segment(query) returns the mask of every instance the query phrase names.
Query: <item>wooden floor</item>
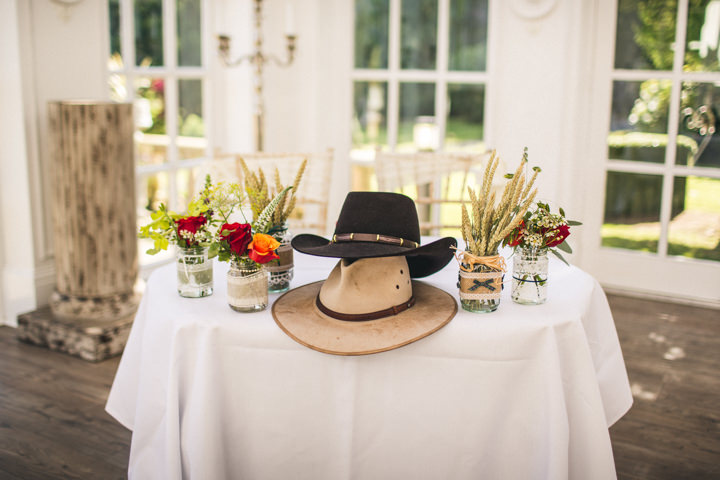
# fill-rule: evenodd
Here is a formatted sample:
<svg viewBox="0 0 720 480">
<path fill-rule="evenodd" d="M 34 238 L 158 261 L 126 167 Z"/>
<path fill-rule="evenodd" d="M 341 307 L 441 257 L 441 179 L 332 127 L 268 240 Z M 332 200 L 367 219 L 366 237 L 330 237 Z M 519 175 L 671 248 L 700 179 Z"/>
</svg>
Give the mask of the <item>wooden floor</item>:
<svg viewBox="0 0 720 480">
<path fill-rule="evenodd" d="M 695 308 L 616 296 L 609 296 L 634 393 L 635 403 L 631 411 L 610 429 L 619 479 L 645 480 L 720 479 L 720 311 Z M 105 413 L 104 406 L 118 363 L 118 358 L 96 364 L 17 342 L 13 328 L 0 326 L 0 479 L 125 479 L 131 434 Z"/>
</svg>

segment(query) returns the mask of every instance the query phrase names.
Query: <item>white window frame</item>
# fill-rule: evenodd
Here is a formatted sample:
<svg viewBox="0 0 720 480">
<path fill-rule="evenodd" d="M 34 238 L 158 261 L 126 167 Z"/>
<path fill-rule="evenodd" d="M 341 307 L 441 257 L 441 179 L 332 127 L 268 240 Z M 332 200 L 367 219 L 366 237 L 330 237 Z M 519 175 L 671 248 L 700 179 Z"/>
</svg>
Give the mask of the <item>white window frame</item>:
<svg viewBox="0 0 720 480">
<path fill-rule="evenodd" d="M 200 0 L 201 16 L 201 37 L 202 41 L 201 66 L 177 66 L 177 55 L 176 28 L 177 24 L 176 0 L 162 0 L 163 52 L 164 65 L 145 67 L 135 65 L 134 22 L 134 0 L 119 0 L 120 14 L 120 44 L 123 66 L 119 69 L 113 69 L 109 73 L 125 76 L 127 102 L 135 101 L 135 79 L 141 77 L 162 78 L 164 82 L 164 93 L 166 132 L 164 136 L 156 136 L 167 147 L 165 164 L 135 165 L 136 188 L 140 188 L 145 177 L 166 171 L 168 175 L 168 209 L 173 210 L 178 208 L 177 172 L 183 169 L 188 169 L 201 165 L 212 153 L 210 134 L 212 130 L 212 101 L 209 77 L 210 73 L 209 63 L 214 45 L 209 35 L 210 30 L 210 17 L 209 0 Z M 178 145 L 192 137 L 179 137 L 177 119 L 179 102 L 178 93 L 178 81 L 182 79 L 196 79 L 202 81 L 202 115 L 205 132 L 205 141 L 204 156 L 190 159 L 180 159 Z M 143 277 L 150 270 L 169 261 L 168 255 L 160 255 L 156 258 L 148 258 L 143 251 L 138 251 L 140 257 L 146 256 L 141 263 L 141 273 Z M 143 134 L 135 130 L 135 144 L 142 140 Z M 108 58 L 111 53 L 108 46 Z"/>
<path fill-rule="evenodd" d="M 396 150 L 399 121 L 399 93 L 400 83 L 435 83 L 435 122 L 438 128 L 439 145 L 438 150 L 444 150 L 447 116 L 447 84 L 485 85 L 483 144 L 487 144 L 490 134 L 488 122 L 489 102 L 491 53 L 490 44 L 490 24 L 487 33 L 487 53 L 485 71 L 448 71 L 449 48 L 450 0 L 438 0 L 437 48 L 435 70 L 422 70 L 402 69 L 400 63 L 402 0 L 389 0 L 388 67 L 380 69 L 371 69 L 353 68 L 351 75 L 351 81 L 379 82 L 387 82 L 387 136 L 388 148 L 391 152 Z M 351 162 L 359 164 L 366 164 L 373 161 L 374 155 L 373 151 L 353 149 L 351 151 Z M 494 2 L 488 1 L 488 17 L 490 20 Z"/>
</svg>

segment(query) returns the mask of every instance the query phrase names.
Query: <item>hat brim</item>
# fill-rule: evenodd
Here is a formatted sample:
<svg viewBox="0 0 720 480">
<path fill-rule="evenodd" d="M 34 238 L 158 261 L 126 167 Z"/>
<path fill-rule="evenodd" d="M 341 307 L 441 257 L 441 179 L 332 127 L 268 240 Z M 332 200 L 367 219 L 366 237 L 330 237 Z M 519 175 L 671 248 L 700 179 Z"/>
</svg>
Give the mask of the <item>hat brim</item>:
<svg viewBox="0 0 720 480">
<path fill-rule="evenodd" d="M 445 237 L 425 245 L 415 248 L 409 248 L 395 245 L 372 242 L 341 242 L 335 243 L 323 237 L 311 234 L 298 234 L 291 242 L 293 248 L 302 253 L 315 256 L 341 258 L 368 258 L 394 256 L 406 256 L 412 278 L 420 278 L 433 274 L 445 267 L 454 256 L 453 247 L 457 247 L 457 240 L 452 237 Z"/>
<path fill-rule="evenodd" d="M 330 354 L 347 356 L 373 354 L 398 348 L 421 339 L 435 332 L 447 324 L 456 315 L 458 308 L 455 299 L 448 293 L 438 288 L 421 282 L 413 281 L 413 295 L 416 299 L 414 306 L 398 314 L 375 320 L 361 321 L 345 321 L 332 318 L 319 311 L 315 303 L 316 298 L 324 281 L 320 281 L 293 289 L 287 292 L 274 302 L 271 313 L 279 327 L 290 337 L 297 342 L 316 351 Z"/>
</svg>

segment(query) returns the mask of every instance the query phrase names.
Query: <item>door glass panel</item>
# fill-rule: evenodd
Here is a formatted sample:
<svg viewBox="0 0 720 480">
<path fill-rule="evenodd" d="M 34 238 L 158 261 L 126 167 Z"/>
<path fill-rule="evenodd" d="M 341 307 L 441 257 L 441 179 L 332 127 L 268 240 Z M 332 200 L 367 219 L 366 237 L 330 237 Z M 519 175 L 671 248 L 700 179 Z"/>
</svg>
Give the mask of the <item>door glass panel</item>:
<svg viewBox="0 0 720 480">
<path fill-rule="evenodd" d="M 178 113 L 179 113 L 178 126 L 179 135 L 189 137 L 204 137 L 203 105 L 202 90 L 202 81 L 198 79 L 178 79 L 179 104 Z"/>
<path fill-rule="evenodd" d="M 652 79 L 641 82 L 637 81 L 614 81 L 613 86 L 612 106 L 608 142 L 608 155 L 609 159 L 638 161 L 654 163 L 663 163 L 667 144 L 667 131 L 669 104 L 672 85 L 670 80 L 658 80 Z"/>
<path fill-rule="evenodd" d="M 122 64 L 121 39 L 120 32 L 120 9 L 119 0 L 108 0 L 110 36 L 110 48 L 111 62 L 109 66 L 110 70 L 115 70 L 121 68 Z"/>
<path fill-rule="evenodd" d="M 449 56 L 449 70 L 466 71 L 486 71 L 487 43 L 488 5 L 488 0 L 468 0 L 463 2 L 454 1 L 450 3 Z"/>
<path fill-rule="evenodd" d="M 602 246 L 651 252 L 657 252 L 660 233 L 660 202 L 662 191 L 662 176 L 608 171 L 607 175 L 605 209 L 604 221 L 601 232 L 602 236 Z"/>
<path fill-rule="evenodd" d="M 674 187 L 676 194 L 673 198 L 673 212 L 668 231 L 668 254 L 708 260 L 720 261 L 720 179 L 701 177 L 690 176 L 686 177 L 674 177 Z"/>
<path fill-rule="evenodd" d="M 618 5 L 615 56 L 615 69 L 671 70 L 673 66 L 673 57 L 674 53 L 672 47 L 675 38 L 677 6 L 677 0 L 652 1 L 648 0 L 619 0 Z"/>
<path fill-rule="evenodd" d="M 450 150 L 473 150 L 482 151 L 484 147 L 484 105 L 485 85 L 455 84 L 448 84 L 448 113 L 445 138 L 445 149 Z"/>
<path fill-rule="evenodd" d="M 177 62 L 178 66 L 201 66 L 201 9 L 200 0 L 177 0 L 176 4 L 177 22 Z"/>
<path fill-rule="evenodd" d="M 686 50 L 684 66 L 685 71 L 720 71 L 720 46 L 718 42 L 720 34 L 720 2 L 713 0 L 689 1 L 688 12 L 686 42 Z"/>
<path fill-rule="evenodd" d="M 176 208 L 178 212 L 185 212 L 191 199 L 196 193 L 200 191 L 198 187 L 200 184 L 195 177 L 194 169 L 186 168 L 184 169 L 179 169 L 176 173 L 176 185 L 177 191 Z"/>
<path fill-rule="evenodd" d="M 159 172 L 153 174 L 141 176 L 137 181 L 137 187 L 136 191 L 137 199 L 136 203 L 137 213 L 137 226 L 147 225 L 151 220 L 150 214 L 158 209 L 162 202 L 167 206 L 169 202 L 169 177 L 167 172 Z M 149 239 L 138 239 L 138 247 L 139 261 L 140 265 L 149 264 L 161 260 L 170 258 L 172 254 L 172 247 L 165 252 L 155 255 L 149 255 L 145 253 L 148 249 L 153 248 L 153 240 Z"/>
<path fill-rule="evenodd" d="M 432 128 L 436 124 L 434 116 L 435 90 L 435 85 L 431 83 L 400 83 L 400 96 L 398 133 L 397 150 L 401 151 L 429 149 L 438 148 L 437 141 L 432 145 L 433 139 Z M 437 131 L 435 126 L 435 136 Z"/>
<path fill-rule="evenodd" d="M 165 99 L 164 94 L 165 80 L 162 78 L 140 77 L 135 79 L 135 89 L 134 114 L 136 127 L 143 133 L 152 134 L 166 134 L 165 119 Z"/>
<path fill-rule="evenodd" d="M 691 82 L 683 82 L 682 87 L 680 121 L 676 163 L 680 165 L 711 167 L 720 167 L 720 82 L 716 84 Z"/>
<path fill-rule="evenodd" d="M 135 44 L 136 60 L 136 66 L 160 66 L 164 65 L 163 49 L 163 33 L 162 0 L 135 0 L 134 5 Z"/>
<path fill-rule="evenodd" d="M 354 109 L 353 113 L 352 142 L 354 149 L 367 149 L 371 150 L 380 145 L 387 145 L 387 84 L 383 82 L 354 82 L 354 88 L 353 101 Z"/>
<path fill-rule="evenodd" d="M 438 4 L 437 0 L 416 0 L 402 2 L 401 27 L 401 69 L 434 69 L 436 62 L 437 36 L 437 10 Z"/>
<path fill-rule="evenodd" d="M 388 62 L 389 0 L 355 0 L 355 68 L 365 68 L 370 69 L 387 68 Z"/>
</svg>

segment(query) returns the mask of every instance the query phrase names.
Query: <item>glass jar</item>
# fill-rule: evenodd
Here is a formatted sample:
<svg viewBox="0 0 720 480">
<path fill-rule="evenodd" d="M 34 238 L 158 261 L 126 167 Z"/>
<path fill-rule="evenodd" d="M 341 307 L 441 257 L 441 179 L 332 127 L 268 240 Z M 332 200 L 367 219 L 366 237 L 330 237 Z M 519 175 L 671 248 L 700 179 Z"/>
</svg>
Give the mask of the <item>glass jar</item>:
<svg viewBox="0 0 720 480">
<path fill-rule="evenodd" d="M 547 299 L 548 257 L 548 248 L 520 248 L 515 253 L 513 264 L 512 284 L 511 297 L 514 302 L 527 305 L 535 305 L 544 303 Z"/>
<path fill-rule="evenodd" d="M 268 305 L 268 272 L 261 266 L 251 261 L 241 261 L 239 262 L 232 260 L 227 275 L 227 291 L 228 303 L 233 310 L 247 313 L 261 311 L 265 309 Z"/>
<path fill-rule="evenodd" d="M 500 303 L 501 294 L 503 286 L 503 271 L 488 266 L 483 264 L 476 264 L 472 265 L 465 263 L 461 263 L 461 267 L 459 272 L 458 283 L 461 306 L 464 310 L 475 313 L 488 313 L 497 310 Z"/>
<path fill-rule="evenodd" d="M 208 247 L 194 247 L 186 248 L 178 247 L 176 254 L 177 278 L 177 287 L 179 295 L 183 297 L 196 298 L 208 296 L 213 293 L 213 267 L 212 260 L 208 259 Z"/>
<path fill-rule="evenodd" d="M 289 290 L 291 281 L 294 275 L 294 262 L 293 249 L 291 245 L 292 236 L 286 225 L 275 233 L 273 233 L 273 237 L 281 243 L 276 252 L 280 258 L 265 265 L 269 273 L 268 288 L 269 293 L 281 293 Z"/>
</svg>

